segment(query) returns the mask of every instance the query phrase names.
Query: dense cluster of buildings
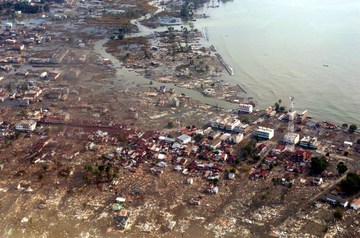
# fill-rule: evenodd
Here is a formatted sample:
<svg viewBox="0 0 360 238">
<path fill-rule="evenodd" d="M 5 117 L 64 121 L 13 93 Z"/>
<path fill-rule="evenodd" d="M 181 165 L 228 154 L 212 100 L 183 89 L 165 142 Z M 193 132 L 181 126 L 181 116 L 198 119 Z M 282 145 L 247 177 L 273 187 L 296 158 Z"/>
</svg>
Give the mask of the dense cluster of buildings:
<svg viewBox="0 0 360 238">
<path fill-rule="evenodd" d="M 247 123 L 243 123 L 235 116 L 230 116 L 223 118 L 219 117 L 211 118 L 209 121 L 209 123 L 212 128 L 224 130 L 229 131 L 246 134 L 247 133 L 249 129 L 249 125 Z"/>
<path fill-rule="evenodd" d="M 61 125 L 84 128 L 80 130 L 67 130 L 64 134 L 64 138 L 85 141 L 87 150 L 98 150 L 98 143 L 113 146 L 113 150 L 103 156 L 114 165 L 120 166 L 133 172 L 140 167 L 146 168 L 149 173 L 159 176 L 168 168 L 175 173 L 180 173 L 186 176 L 186 183 L 193 184 L 193 176 L 199 176 L 210 183 L 201 190 L 209 194 L 217 194 L 221 188 L 215 184 L 222 179 L 235 179 L 235 172 L 227 172 L 226 177 L 222 176 L 226 169 L 238 163 L 240 152 L 235 150 L 235 145 L 246 139 L 254 137 L 262 142 L 255 144 L 255 149 L 243 157 L 259 158 L 259 163 L 250 170 L 250 179 L 261 179 L 271 175 L 273 166 L 280 165 L 284 170 L 284 175 L 281 179 L 281 183 L 287 186 L 293 183 L 294 179 L 285 174 L 299 174 L 307 171 L 314 152 L 304 149 L 317 149 L 320 144 L 317 137 L 306 135 L 301 138 L 300 134 L 291 132 L 287 133 L 277 141 L 275 135 L 275 125 L 270 123 L 263 126 L 265 119 L 275 116 L 277 112 L 270 106 L 266 111 L 266 117 L 259 116 L 250 127 L 238 114 L 251 114 L 255 110 L 252 104 L 240 104 L 235 114 L 215 117 L 209 120 L 210 127 L 203 129 L 188 127 L 180 129 L 179 135 L 175 137 L 156 131 L 141 132 L 126 126 L 111 121 L 107 121 L 70 118 L 69 113 L 36 111 L 30 115 L 23 115 L 24 119 L 15 122 L 0 122 L 0 137 L 12 136 L 15 132 L 35 133 L 42 134 L 39 124 L 50 126 L 55 125 Z M 54 36 L 45 34 L 46 25 L 42 25 L 31 28 L 7 22 L 0 34 L 0 45 L 4 47 L 4 52 L 0 58 L 0 68 L 4 73 L 8 73 L 14 69 L 13 65 L 26 63 L 32 66 L 43 66 L 59 64 L 70 51 L 63 48 L 42 56 L 22 57 L 32 46 L 42 45 L 53 40 Z M 38 100 L 66 100 L 70 92 L 68 86 L 46 87 L 40 83 L 26 81 L 21 90 L 0 89 L 0 101 L 18 98 L 20 106 L 26 106 Z M 69 161 L 79 155 L 80 151 L 59 151 L 47 149 L 46 145 L 51 139 L 44 136 L 32 145 L 33 153 L 30 157 L 34 163 L 39 163 L 58 156 Z M 116 226 L 125 230 L 129 224 L 129 214 L 122 206 L 126 200 L 119 196 L 114 202 L 112 207 L 115 213 Z M 41 81 L 53 79 L 59 79 L 62 73 L 56 70 L 39 70 L 18 70 L 16 75 L 26 77 L 35 77 Z M 305 111 L 299 115 L 295 110 L 281 114 L 277 119 L 299 123 L 305 122 L 309 113 Z M 329 194 L 325 199 L 328 203 L 348 206 L 348 202 L 340 197 L 335 195 Z M 77 79 L 81 71 L 74 69 L 65 73 L 65 77 L 71 79 Z M 67 109 L 94 109 L 91 105 L 66 105 Z M 285 144 L 299 145 L 295 151 L 286 151 Z M 360 207 L 360 199 L 351 202 L 351 207 L 356 210 Z M 178 108 L 180 104 L 179 98 L 173 97 L 171 105 Z M 322 178 L 314 178 L 312 183 L 319 186 L 323 183 Z M 189 204 L 200 205 L 200 201 L 193 197 Z M 160 97 L 157 106 L 164 106 L 166 101 Z M 332 129 L 337 128 L 333 124 L 327 123 L 325 128 Z M 161 86 L 158 92 L 165 93 L 167 87 Z M 353 147 L 353 143 L 344 141 L 344 146 Z M 5 77 L 0 75 L 0 81 Z M 269 144 L 266 140 L 272 140 Z"/>
</svg>

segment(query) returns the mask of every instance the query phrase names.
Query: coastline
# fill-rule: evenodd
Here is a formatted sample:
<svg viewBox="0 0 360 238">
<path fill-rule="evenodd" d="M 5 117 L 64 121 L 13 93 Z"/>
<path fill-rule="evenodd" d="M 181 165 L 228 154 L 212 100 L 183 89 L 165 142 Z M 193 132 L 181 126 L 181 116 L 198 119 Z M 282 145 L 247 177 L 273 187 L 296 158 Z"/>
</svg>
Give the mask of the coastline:
<svg viewBox="0 0 360 238">
<path fill-rule="evenodd" d="M 27 82 L 44 92 L 26 107 L 15 107 L 0 111 L 2 119 L 0 131 L 10 134 L 0 139 L 0 192 L 4 195 L 1 200 L 0 233 L 7 237 L 25 238 L 40 237 L 48 238 L 149 237 L 212 237 L 216 238 L 231 237 L 268 237 L 285 235 L 296 236 L 342 236 L 347 229 L 357 229 L 348 220 L 355 218 L 354 211 L 342 209 L 345 219 L 332 222 L 334 209 L 319 198 L 337 187 L 347 173 L 360 170 L 358 160 L 360 149 L 359 131 L 352 133 L 329 123 L 318 123 L 305 116 L 296 119 L 293 125 L 299 139 L 314 138 L 320 142 L 317 149 L 297 142 L 296 151 L 286 151 L 285 140 L 290 125 L 285 119 L 285 111 L 271 115 L 271 110 L 255 110 L 250 113 L 234 113 L 241 99 L 248 102 L 253 100 L 247 94 L 248 87 L 239 84 L 229 85 L 225 79 L 230 77 L 216 57 L 216 48 L 209 42 L 205 44 L 200 32 L 179 25 L 179 29 L 164 27 L 164 32 L 147 29 L 134 20 L 144 31 L 117 41 L 108 39 L 118 33 L 115 24 L 107 28 L 105 22 L 101 32 L 91 24 L 78 24 L 69 29 L 66 21 L 49 22 L 49 32 L 64 32 L 58 39 L 36 47 L 38 52 L 29 47 L 26 52 L 42 54 L 50 47 L 68 47 L 70 53 L 56 69 L 73 73 L 56 79 L 43 80 L 38 71 L 30 71 L 31 76 L 15 73 L 4 82 L 14 81 L 19 84 Z M 326 182 L 320 186 L 313 185 L 314 175 L 310 172 L 312 156 L 325 158 L 329 164 L 325 172 L 320 175 Z M 272 137 L 261 139 L 254 134 L 260 127 L 274 131 Z M 30 131 L 17 130 L 25 119 L 38 124 Z M 345 162 L 349 169 L 345 174 L 338 174 L 337 167 L 338 162 Z M 101 3 L 104 9 L 114 7 L 108 3 Z M 106 21 L 114 21 L 105 15 Z M 151 36 L 143 37 L 149 31 Z M 282 183 L 284 179 L 292 184 Z M 79 34 L 80 29 L 87 33 Z M 25 62 L 22 67 L 29 68 Z"/>
<path fill-rule="evenodd" d="M 135 78 L 141 77 L 141 80 L 135 79 L 137 83 L 144 81 L 151 82 L 149 81 L 157 82 L 156 86 L 166 85 L 171 87 L 175 86 L 178 90 L 195 99 L 212 106 L 216 106 L 227 109 L 234 109 L 239 101 L 236 96 L 232 96 L 227 100 L 223 98 L 219 98 L 219 96 L 224 94 L 224 91 L 215 96 L 208 97 L 207 92 L 203 98 L 198 92 L 202 93 L 203 90 L 198 86 L 203 83 L 193 85 L 197 80 L 193 80 L 190 84 L 175 80 L 169 78 L 170 74 L 160 77 L 144 77 L 146 73 L 143 69 L 139 69 L 130 65 L 124 67 L 126 65 L 122 60 L 121 63 L 123 69 L 119 70 L 121 75 L 121 70 L 126 70 L 136 72 Z M 230 83 L 234 87 L 228 90 L 230 91 L 237 89 L 237 94 L 241 94 L 239 97 L 241 102 L 246 103 L 257 104 L 253 97 L 244 86 L 240 85 L 237 80 L 231 79 L 231 76 L 236 77 L 241 77 L 238 75 L 233 75 L 233 69 L 224 61 L 223 57 L 219 54 L 209 38 L 208 32 L 204 33 L 204 29 L 199 30 L 203 34 L 203 39 L 197 40 L 196 44 L 200 44 L 203 47 L 209 46 L 209 51 L 214 52 L 212 57 L 218 60 L 224 69 L 217 78 L 225 83 L 225 85 Z M 152 28 L 150 28 L 140 22 L 153 16 L 151 15 L 147 15 L 130 21 L 139 28 L 139 32 L 130 34 L 125 38 L 142 37 L 146 37 L 150 35 L 154 35 L 155 33 L 167 30 L 168 26 L 163 26 Z M 275 94 L 274 102 L 267 102 L 266 104 L 262 103 L 263 107 L 259 108 L 259 110 L 264 110 L 269 106 L 273 105 L 278 99 Z M 153 0 L 152 6 L 158 7 L 157 13 L 161 13 L 165 9 L 155 3 L 157 2 Z M 323 119 L 319 117 L 315 117 L 311 114 L 312 117 L 318 121 L 323 121 Z M 109 46 L 105 46 L 109 41 L 104 41 L 105 47 L 109 50 Z M 161 78 L 165 78 L 170 81 L 162 81 Z M 117 56 L 111 53 L 113 57 L 119 59 Z M 182 24 L 181 27 L 189 26 L 186 24 Z M 301 108 L 307 109 L 305 104 Z M 191 90 L 192 91 L 182 90 L 182 88 Z M 334 123 L 341 125 L 340 121 Z M 197 22 L 194 22 L 195 27 L 197 27 Z M 175 29 L 179 28 L 181 26 L 176 26 Z M 218 9 L 214 9 L 215 12 Z M 208 19 L 204 19 L 205 22 Z"/>
<path fill-rule="evenodd" d="M 187 75 L 183 80 L 180 76 L 175 77 L 175 71 L 158 75 L 151 75 L 157 69 L 153 69 L 152 65 L 146 66 L 146 62 L 137 59 L 133 65 L 127 63 L 120 59 L 124 57 L 115 53 L 115 49 L 121 49 L 121 45 L 117 45 L 116 41 L 109 40 L 103 43 L 107 53 L 111 53 L 112 56 L 121 61 L 122 70 L 127 70 L 136 72 L 145 81 L 157 82 L 161 84 L 172 86 L 176 86 L 177 89 L 182 88 L 198 92 L 207 96 L 202 98 L 198 93 L 193 93 L 187 94 L 191 91 L 178 90 L 206 104 L 227 109 L 234 109 L 239 102 L 244 103 L 250 103 L 255 105 L 256 103 L 239 84 L 230 84 L 221 79 L 223 74 L 227 73 L 233 76 L 233 70 L 222 58 L 214 46 L 202 43 L 203 34 L 199 35 L 200 31 L 196 28 L 193 33 L 190 30 L 190 34 L 194 34 L 193 39 L 189 37 L 189 45 L 194 46 L 198 49 L 206 49 L 205 53 L 210 56 L 205 56 L 206 64 L 216 62 L 215 66 L 209 66 L 215 71 L 207 75 L 202 72 L 196 72 L 192 73 L 191 79 L 186 79 Z M 137 26 L 140 32 L 128 34 L 125 38 L 130 40 L 138 37 L 142 37 L 149 42 L 157 42 L 164 37 L 163 32 L 166 32 L 170 27 L 164 26 L 153 28 L 142 25 L 141 21 L 151 18 L 153 15 L 147 15 L 131 21 L 131 23 Z M 177 61 L 184 65 L 180 67 L 186 67 L 184 59 L 176 59 L 174 63 L 168 62 L 165 63 L 163 59 L 157 59 L 160 64 L 166 63 L 168 68 L 173 68 Z M 189 27 L 188 23 L 184 22 L 181 26 L 174 27 L 174 34 L 184 34 L 183 30 Z M 153 2 L 152 6 L 158 7 L 156 13 L 160 13 L 165 10 Z M 161 58 L 169 56 L 161 55 Z M 188 53 L 186 54 L 194 55 L 194 53 Z M 217 72 L 220 68 L 222 72 Z M 188 43 L 181 42 L 183 45 Z M 156 59 L 151 59 L 156 62 Z"/>
<path fill-rule="evenodd" d="M 337 124 L 348 123 L 360 124 L 357 113 L 360 109 L 359 104 L 348 95 L 358 95 L 359 90 L 356 86 L 358 70 L 353 62 L 357 62 L 356 54 L 352 53 L 357 51 L 357 47 L 345 47 L 342 42 L 352 41 L 347 37 L 356 33 L 351 24 L 346 28 L 336 27 L 336 17 L 330 19 L 330 15 L 344 14 L 336 10 L 336 0 L 329 4 L 322 1 L 313 4 L 320 9 L 330 8 L 328 14 L 318 13 L 314 10 L 310 10 L 306 5 L 297 0 L 298 8 L 283 1 L 267 2 L 242 0 L 221 4 L 220 8 L 206 10 L 210 16 L 210 20 L 205 19 L 195 22 L 202 27 L 207 27 L 210 39 L 225 59 L 236 71 L 237 77 L 224 76 L 225 81 L 240 82 L 251 95 L 257 100 L 259 108 L 265 108 L 279 99 L 287 100 L 290 95 L 298 99 L 294 109 L 300 111 L 308 110 L 315 120 L 322 121 L 326 120 Z M 300 29 L 290 27 L 286 19 L 292 19 Z M 327 47 L 329 45 L 336 44 L 336 49 Z M 303 45 L 305 51 L 298 50 L 298 47 Z M 349 56 L 353 60 L 343 59 L 345 55 Z M 303 43 L 300 32 L 305 34 Z M 348 11 L 352 12 L 360 5 L 356 2 L 356 8 Z M 285 37 L 277 39 L 276 35 L 281 35 Z M 338 3 L 346 9 L 346 4 Z M 313 24 L 317 26 L 316 30 L 312 28 Z M 351 23 L 349 19 L 345 19 L 347 23 Z M 312 60 L 307 60 L 310 54 Z M 310 23 L 305 23 L 308 18 Z M 329 67 L 323 67 L 325 63 Z M 314 17 L 310 19 L 310 15 Z"/>
</svg>

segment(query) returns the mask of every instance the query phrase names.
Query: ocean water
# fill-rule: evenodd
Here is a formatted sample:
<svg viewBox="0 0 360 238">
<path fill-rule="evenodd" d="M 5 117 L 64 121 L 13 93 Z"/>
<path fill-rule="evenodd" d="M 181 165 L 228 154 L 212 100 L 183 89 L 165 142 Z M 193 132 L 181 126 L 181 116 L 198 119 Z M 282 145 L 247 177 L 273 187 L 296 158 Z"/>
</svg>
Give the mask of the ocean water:
<svg viewBox="0 0 360 238">
<path fill-rule="evenodd" d="M 289 96 L 295 96 L 295 110 L 300 111 L 308 109 L 311 116 L 317 119 L 332 121 L 338 123 L 351 123 L 360 124 L 360 1 L 352 0 L 234 0 L 221 4 L 219 8 L 203 8 L 202 12 L 208 14 L 210 18 L 199 20 L 195 24 L 198 29 L 207 28 L 209 43 L 214 45 L 225 60 L 234 70 L 234 76 L 223 75 L 226 80 L 238 83 L 243 86 L 250 96 L 254 97 L 258 104 L 258 108 L 264 108 L 275 103 L 278 99 L 282 99 L 284 105 L 289 109 L 290 103 Z"/>
</svg>

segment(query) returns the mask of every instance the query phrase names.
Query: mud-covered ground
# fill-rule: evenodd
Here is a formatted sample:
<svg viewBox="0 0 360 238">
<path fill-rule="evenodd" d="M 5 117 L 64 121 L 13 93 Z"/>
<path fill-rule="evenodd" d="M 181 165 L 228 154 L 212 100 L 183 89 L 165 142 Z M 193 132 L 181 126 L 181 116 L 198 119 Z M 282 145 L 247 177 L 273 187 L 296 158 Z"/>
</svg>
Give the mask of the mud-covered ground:
<svg viewBox="0 0 360 238">
<path fill-rule="evenodd" d="M 30 137 L 21 133 L 0 141 L 0 215 L 0 237 L 47 237 L 51 238 L 82 237 L 277 237 L 357 237 L 360 232 L 358 228 L 359 212 L 344 209 L 343 220 L 336 220 L 333 215 L 335 208 L 320 202 L 317 196 L 334 185 L 338 176 L 329 177 L 324 185 L 319 187 L 310 185 L 311 178 L 299 174 L 292 187 L 274 184 L 272 178 L 281 178 L 285 172 L 283 166 L 275 167 L 266 179 L 254 180 L 249 179 L 249 173 L 256 162 L 244 161 L 236 167 L 235 180 L 227 180 L 224 173 L 218 183 L 219 194 L 209 194 L 204 192 L 209 183 L 201 173 L 193 175 L 194 184 L 186 184 L 187 176 L 174 171 L 171 165 L 160 175 L 151 174 L 152 161 L 144 163 L 134 170 L 120 166 L 115 167 L 117 176 L 110 182 L 96 183 L 87 179 L 85 165 L 92 164 L 97 165 L 108 161 L 103 156 L 113 152 L 123 143 L 97 142 L 97 150 L 88 149 L 90 140 L 80 136 L 95 133 L 98 129 L 60 125 L 41 125 Z M 68 113 L 71 119 L 81 119 L 111 121 L 142 131 L 159 131 L 174 136 L 180 135 L 178 130 L 187 126 L 204 127 L 211 117 L 232 115 L 230 111 L 205 104 L 169 87 L 163 92 L 150 81 L 163 83 L 172 82 L 178 86 L 194 89 L 228 101 L 252 101 L 238 86 L 228 85 L 219 79 L 220 74 L 226 72 L 215 56 L 212 48 L 203 48 L 199 43 L 200 33 L 192 29 L 166 30 L 148 37 L 110 41 L 107 45 L 108 52 L 124 62 L 124 68 L 117 68 L 94 49 L 94 45 L 100 39 L 118 34 L 118 24 L 126 27 L 129 32 L 136 33 L 137 27 L 130 23 L 130 19 L 140 17 L 146 12 L 154 11 L 153 7 L 136 0 L 97 3 L 93 2 L 65 10 L 77 12 L 78 16 L 65 21 L 52 22 L 48 27 L 49 31 L 59 36 L 43 47 L 66 48 L 70 51 L 57 69 L 64 73 L 58 80 L 44 82 L 35 77 L 29 78 L 10 71 L 0 83 L 4 88 L 9 83 L 20 84 L 29 80 L 44 88 L 44 95 L 51 87 L 68 87 L 70 92 L 66 100 L 48 100 L 41 95 L 42 100 L 34 102 L 27 107 L 1 107 L 1 120 L 10 121 L 11 126 L 36 110 L 45 109 L 51 114 Z M 341 147 L 343 140 L 355 140 L 357 135 L 351 135 L 341 130 L 314 129 L 309 121 L 303 132 L 325 141 L 323 151 L 331 144 Z M 127 199 L 123 206 L 129 213 L 131 227 L 122 233 L 116 229 L 112 204 L 117 195 Z M 347 158 L 340 153 L 331 153 L 329 170 L 335 174 L 337 162 L 344 159 L 350 168 L 357 169 L 358 154 L 351 152 Z M 287 124 L 274 118 L 266 118 L 262 125 L 273 127 L 280 132 L 268 145 L 275 145 L 287 128 Z M 132 68 L 149 79 L 142 81 L 126 78 L 127 67 Z M 103 6 L 117 10 L 127 10 L 129 15 L 102 14 Z M 32 49 L 28 53 L 35 58 L 49 54 L 51 50 Z M 263 116 L 261 111 L 250 116 L 240 116 L 241 120 L 252 122 Z M 81 70 L 80 74 L 75 80 L 64 77 L 66 72 L 75 69 Z M 201 205 L 190 205 L 190 199 L 198 199 Z M 45 140 L 50 141 L 39 150 L 37 145 Z M 89 17 L 89 8 L 95 11 L 94 17 Z M 66 159 L 67 154 L 76 156 Z M 120 78 L 118 72 L 126 75 Z M 169 128 L 169 122 L 173 123 L 173 127 Z M 234 167 L 229 165 L 226 170 Z"/>
</svg>

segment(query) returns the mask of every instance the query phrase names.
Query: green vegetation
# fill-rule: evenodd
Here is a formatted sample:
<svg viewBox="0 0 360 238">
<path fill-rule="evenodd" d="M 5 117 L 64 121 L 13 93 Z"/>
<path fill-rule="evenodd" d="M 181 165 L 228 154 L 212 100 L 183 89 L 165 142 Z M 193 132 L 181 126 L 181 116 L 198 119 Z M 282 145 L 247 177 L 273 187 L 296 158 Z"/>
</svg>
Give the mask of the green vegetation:
<svg viewBox="0 0 360 238">
<path fill-rule="evenodd" d="M 182 18 L 189 19 L 192 14 L 191 10 L 189 9 L 189 5 L 188 3 L 184 3 L 180 11 L 180 15 Z"/>
<path fill-rule="evenodd" d="M 348 128 L 348 124 L 347 123 L 343 123 L 342 126 L 342 128 L 347 129 Z"/>
<path fill-rule="evenodd" d="M 248 117 L 244 117 L 241 121 L 246 124 L 249 124 L 250 122 L 250 121 Z"/>
<path fill-rule="evenodd" d="M 242 148 L 241 152 L 244 158 L 246 158 L 253 153 L 254 150 L 256 145 L 256 141 L 255 140 L 251 140 L 247 145 Z"/>
<path fill-rule="evenodd" d="M 217 186 L 217 185 L 219 181 L 219 179 L 216 179 L 212 180 L 213 185 L 216 186 Z"/>
<path fill-rule="evenodd" d="M 286 111 L 286 110 L 285 106 L 283 106 L 281 105 L 282 101 L 280 98 L 277 103 L 276 101 L 275 105 L 274 103 L 275 111 L 278 112 L 282 112 Z"/>
<path fill-rule="evenodd" d="M 341 183 L 340 185 L 342 189 L 346 194 L 351 195 L 358 193 L 360 190 L 360 177 L 358 174 L 354 173 L 349 173 L 345 179 L 341 181 Z"/>
<path fill-rule="evenodd" d="M 119 33 L 118 38 L 118 40 L 123 40 L 125 38 L 125 34 L 121 33 Z"/>
<path fill-rule="evenodd" d="M 353 124 L 349 126 L 349 132 L 353 133 L 354 132 L 357 130 L 357 126 Z"/>
<path fill-rule="evenodd" d="M 337 170 L 340 175 L 345 173 L 348 169 L 346 165 L 345 166 L 344 162 L 339 162 L 337 166 Z"/>
<path fill-rule="evenodd" d="M 328 164 L 328 163 L 325 158 L 313 157 L 311 160 L 310 169 L 310 173 L 316 175 L 321 174 L 326 168 Z"/>
<path fill-rule="evenodd" d="M 118 137 L 119 142 L 126 142 L 126 138 L 124 136 L 120 135 Z"/>
<path fill-rule="evenodd" d="M 204 137 L 204 135 L 200 134 L 196 134 L 194 138 L 195 142 L 200 142 Z"/>
<path fill-rule="evenodd" d="M 89 163 L 84 166 L 85 172 L 85 173 L 83 177 L 84 180 L 89 183 L 94 182 L 98 183 L 103 182 L 110 182 L 115 178 L 119 176 L 116 172 L 115 168 L 110 164 L 104 164 L 94 165 L 90 163 Z"/>
<path fill-rule="evenodd" d="M 4 2 L 0 4 L 0 10 L 6 9 L 11 7 L 13 3 L 11 2 Z"/>
<path fill-rule="evenodd" d="M 92 172 L 94 171 L 94 166 L 91 164 L 89 163 L 84 166 L 84 167 L 87 171 Z"/>
<path fill-rule="evenodd" d="M 258 155 L 254 155 L 253 158 L 255 161 L 258 161 L 262 158 Z"/>
<path fill-rule="evenodd" d="M 174 122 L 170 121 L 168 122 L 166 127 L 170 129 L 173 128 L 174 128 Z"/>
<path fill-rule="evenodd" d="M 340 210 L 336 210 L 333 214 L 333 215 L 336 220 L 341 220 L 343 217 L 343 212 Z"/>
<path fill-rule="evenodd" d="M 279 178 L 273 178 L 272 181 L 273 185 L 276 186 L 281 185 L 281 179 Z"/>
<path fill-rule="evenodd" d="M 6 84 L 5 87 L 7 90 L 7 91 L 12 92 L 13 86 L 10 82 Z"/>
<path fill-rule="evenodd" d="M 20 11 L 24 13 L 33 14 L 35 14 L 43 11 L 42 7 L 39 5 L 30 5 L 29 3 L 21 2 L 16 2 L 14 6 L 15 11 Z"/>
</svg>

